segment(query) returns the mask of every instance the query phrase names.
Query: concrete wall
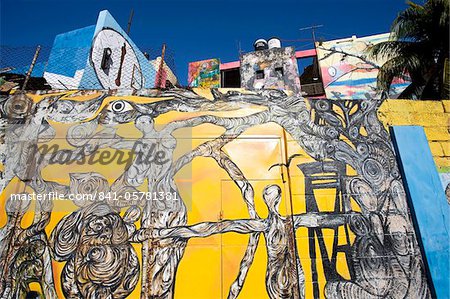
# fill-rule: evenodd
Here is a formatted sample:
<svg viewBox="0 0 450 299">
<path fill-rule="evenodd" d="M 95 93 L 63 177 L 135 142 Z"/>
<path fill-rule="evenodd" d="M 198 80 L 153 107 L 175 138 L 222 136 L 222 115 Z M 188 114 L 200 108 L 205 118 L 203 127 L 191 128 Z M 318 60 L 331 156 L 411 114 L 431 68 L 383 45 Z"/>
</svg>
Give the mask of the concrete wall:
<svg viewBox="0 0 450 299">
<path fill-rule="evenodd" d="M 27 287 L 43 293 L 49 298 L 108 296 L 132 298 L 158 296 L 165 298 L 372 298 L 430 298 L 431 294 L 394 151 L 386 126 L 397 120 L 413 123 L 422 112 L 411 103 L 409 112 L 401 109 L 397 101 L 355 101 L 309 100 L 277 90 L 250 91 L 246 90 L 173 89 L 169 90 L 142 90 L 133 95 L 99 91 L 57 92 L 18 94 L 1 98 L 2 128 L 2 174 L 0 183 L 1 271 L 0 293 L 7 298 L 26 293 Z M 446 111 L 440 110 L 430 120 L 429 133 L 440 128 Z M 33 201 L 17 200 L 23 198 L 47 194 L 47 199 Z M 97 195 L 96 200 L 82 200 L 82 195 Z M 55 194 L 62 195 L 62 199 L 53 201 Z M 41 146 L 39 151 L 33 151 L 33 145 Z"/>
<path fill-rule="evenodd" d="M 287 90 L 297 93 L 300 91 L 300 83 L 297 63 L 295 55 L 295 49 L 292 47 L 287 47 L 285 48 L 276 48 L 265 50 L 246 53 L 241 55 L 240 60 L 241 87 L 251 90 L 266 89 L 272 88 L 276 89 Z M 260 79 L 258 72 L 260 72 Z"/>
</svg>

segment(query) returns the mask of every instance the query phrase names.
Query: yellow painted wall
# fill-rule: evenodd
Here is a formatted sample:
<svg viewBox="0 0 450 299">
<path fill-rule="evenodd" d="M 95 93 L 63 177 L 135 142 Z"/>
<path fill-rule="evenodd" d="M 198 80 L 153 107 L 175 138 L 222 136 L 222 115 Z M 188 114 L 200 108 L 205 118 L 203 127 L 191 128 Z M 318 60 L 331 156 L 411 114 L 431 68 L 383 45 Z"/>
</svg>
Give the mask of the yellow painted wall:
<svg viewBox="0 0 450 299">
<path fill-rule="evenodd" d="M 450 100 L 434 101 L 417 101 L 392 99 L 383 102 L 378 112 L 379 118 L 386 126 L 411 125 L 423 126 L 439 173 L 450 173 L 450 167 Z"/>
</svg>

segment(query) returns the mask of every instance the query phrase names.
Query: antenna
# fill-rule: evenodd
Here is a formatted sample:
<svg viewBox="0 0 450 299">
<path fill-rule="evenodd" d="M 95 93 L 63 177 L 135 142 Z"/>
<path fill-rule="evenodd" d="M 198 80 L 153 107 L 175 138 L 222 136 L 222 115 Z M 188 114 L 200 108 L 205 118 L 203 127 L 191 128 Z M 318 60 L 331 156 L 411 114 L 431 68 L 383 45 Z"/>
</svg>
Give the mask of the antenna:
<svg viewBox="0 0 450 299">
<path fill-rule="evenodd" d="M 315 44 L 316 40 L 315 35 L 315 29 L 322 27 L 324 26 L 321 24 L 318 25 L 313 25 L 308 27 L 304 27 L 299 29 L 300 31 L 307 30 L 311 30 L 312 32 L 312 36 L 314 44 Z"/>
<path fill-rule="evenodd" d="M 126 32 L 128 36 L 130 31 L 131 26 L 134 13 L 134 9 L 131 9 L 131 10 L 128 23 L 127 27 L 127 31 Z"/>
<path fill-rule="evenodd" d="M 242 54 L 241 43 L 241 41 L 240 40 L 236 40 L 236 45 L 238 50 L 239 56 Z"/>
</svg>

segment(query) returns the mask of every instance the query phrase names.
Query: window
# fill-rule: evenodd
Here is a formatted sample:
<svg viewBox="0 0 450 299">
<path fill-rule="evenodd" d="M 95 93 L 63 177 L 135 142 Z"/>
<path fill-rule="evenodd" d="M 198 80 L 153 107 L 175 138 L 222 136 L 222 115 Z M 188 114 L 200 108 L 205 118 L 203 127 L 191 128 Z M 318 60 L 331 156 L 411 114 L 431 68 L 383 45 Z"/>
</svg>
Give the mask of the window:
<svg viewBox="0 0 450 299">
<path fill-rule="evenodd" d="M 278 67 L 276 68 L 275 69 L 275 73 L 277 77 L 283 77 L 284 71 L 283 73 L 283 69 L 282 67 Z"/>
<path fill-rule="evenodd" d="M 104 48 L 103 53 L 101 64 L 101 69 L 106 72 L 107 71 L 109 70 L 110 66 L 111 64 L 112 66 L 112 57 L 111 59 L 112 52 L 111 48 Z"/>
<path fill-rule="evenodd" d="M 300 77 L 301 91 L 308 96 L 317 96 L 325 94 L 325 92 L 322 81 L 321 77 L 318 63 L 317 56 L 312 56 L 308 57 L 304 57 L 297 59 L 298 66 Z"/>
<path fill-rule="evenodd" d="M 241 86 L 240 70 L 239 68 L 235 68 L 235 69 L 222 70 L 221 73 L 221 78 L 222 82 L 221 87 L 228 88 L 240 88 Z"/>
<path fill-rule="evenodd" d="M 264 79 L 264 70 L 257 70 L 256 73 L 256 79 Z"/>
</svg>

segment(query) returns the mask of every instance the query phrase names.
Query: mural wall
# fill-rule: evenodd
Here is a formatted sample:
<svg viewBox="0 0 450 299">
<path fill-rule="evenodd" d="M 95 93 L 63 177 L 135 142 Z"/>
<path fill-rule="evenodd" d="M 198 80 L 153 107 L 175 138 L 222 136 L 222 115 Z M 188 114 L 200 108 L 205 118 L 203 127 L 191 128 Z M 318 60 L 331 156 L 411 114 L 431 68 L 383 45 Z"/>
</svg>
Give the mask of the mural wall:
<svg viewBox="0 0 450 299">
<path fill-rule="evenodd" d="M 334 99 L 351 99 L 372 98 L 370 97 L 381 98 L 376 89 L 376 80 L 378 73 L 378 69 L 383 65 L 385 61 L 381 59 L 376 60 L 368 58 L 366 50 L 369 46 L 380 42 L 387 41 L 389 37 L 389 33 L 359 38 L 355 36 L 350 38 L 315 43 L 323 82 L 327 98 Z M 397 77 L 392 83 L 388 98 L 397 98 L 401 93 L 410 83 Z"/>
<path fill-rule="evenodd" d="M 194 62 L 190 62 L 188 68 L 188 86 L 191 87 L 214 88 L 220 87 L 220 59 L 209 59 L 207 60 L 198 61 Z"/>
<path fill-rule="evenodd" d="M 44 76 L 53 89 L 114 89 L 123 88 L 135 89 L 155 87 L 156 76 L 160 65 L 153 61 L 149 61 L 114 19 L 108 11 L 104 10 L 100 12 L 97 24 L 80 29 L 57 35 L 55 39 Z M 171 70 L 164 64 L 165 77 L 175 85 L 177 81 Z"/>
<path fill-rule="evenodd" d="M 241 55 L 240 62 L 241 87 L 249 90 L 268 89 L 278 89 L 292 91 L 296 93 L 300 92 L 300 82 L 297 62 L 295 54 L 295 49 L 292 47 L 287 47 L 285 48 L 274 48 L 267 50 L 263 50 L 246 53 Z"/>
<path fill-rule="evenodd" d="M 277 90 L 244 91 L 196 90 L 171 89 L 167 90 L 142 90 L 132 96 L 96 91 L 84 91 L 17 94 L 1 97 L 2 160 L 0 220 L 1 298 L 16 298 L 32 291 L 44 294 L 48 298 L 401 298 L 431 298 L 404 191 L 389 135 L 376 113 L 383 102 L 375 100 L 333 101 L 324 99 L 309 100 Z"/>
</svg>

